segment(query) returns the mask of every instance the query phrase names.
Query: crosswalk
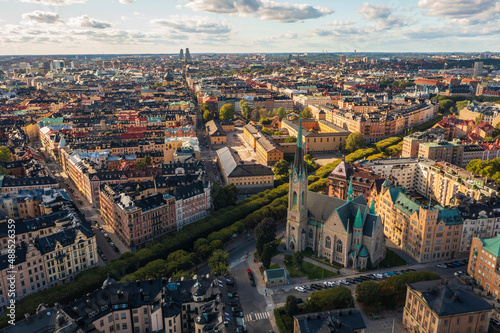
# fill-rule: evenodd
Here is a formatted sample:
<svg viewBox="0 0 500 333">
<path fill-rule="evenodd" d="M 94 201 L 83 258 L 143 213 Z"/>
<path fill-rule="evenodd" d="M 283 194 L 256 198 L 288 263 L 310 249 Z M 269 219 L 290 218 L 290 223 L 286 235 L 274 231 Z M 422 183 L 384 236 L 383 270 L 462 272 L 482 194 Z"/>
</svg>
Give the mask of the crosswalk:
<svg viewBox="0 0 500 333">
<path fill-rule="evenodd" d="M 245 262 L 248 256 L 249 255 L 243 255 L 243 256 L 235 260 L 229 264 L 229 268 L 231 269 L 240 264 L 243 262 Z"/>
<path fill-rule="evenodd" d="M 267 312 L 262 312 L 258 313 L 254 313 L 245 315 L 245 320 L 248 321 L 256 321 L 265 319 L 269 318 L 269 313 Z"/>
</svg>

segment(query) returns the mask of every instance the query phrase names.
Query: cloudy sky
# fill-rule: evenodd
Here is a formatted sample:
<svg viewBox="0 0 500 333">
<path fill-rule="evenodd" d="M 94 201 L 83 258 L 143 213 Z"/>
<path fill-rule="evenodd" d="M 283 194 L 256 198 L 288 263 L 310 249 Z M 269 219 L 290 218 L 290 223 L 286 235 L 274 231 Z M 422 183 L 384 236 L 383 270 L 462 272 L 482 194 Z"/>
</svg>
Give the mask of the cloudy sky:
<svg viewBox="0 0 500 333">
<path fill-rule="evenodd" d="M 301 0 L 0 0 L 0 55 L 29 54 L 140 53 L 177 53 L 180 48 L 189 47 L 192 53 L 203 52 L 351 52 L 355 50 L 368 52 L 485 51 L 500 51 L 500 0 L 393 0 L 389 1 Z"/>
</svg>

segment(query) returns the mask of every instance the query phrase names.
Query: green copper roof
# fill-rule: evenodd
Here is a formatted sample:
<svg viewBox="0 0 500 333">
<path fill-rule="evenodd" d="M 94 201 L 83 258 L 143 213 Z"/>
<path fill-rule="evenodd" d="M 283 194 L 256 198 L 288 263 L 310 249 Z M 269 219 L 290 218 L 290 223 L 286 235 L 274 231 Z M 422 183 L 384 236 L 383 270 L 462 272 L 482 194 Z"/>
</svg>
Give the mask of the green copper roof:
<svg viewBox="0 0 500 333">
<path fill-rule="evenodd" d="M 375 204 L 374 200 L 371 201 L 370 210 L 370 214 L 375 214 Z"/>
<path fill-rule="evenodd" d="M 360 209 L 358 207 L 358 209 L 355 220 L 354 224 L 354 228 L 362 229 L 363 227 L 363 221 L 361 215 Z"/>
<path fill-rule="evenodd" d="M 349 186 L 347 194 L 347 200 L 348 202 L 352 201 L 353 197 L 353 192 L 352 177 L 351 177 Z"/>
<path fill-rule="evenodd" d="M 299 123 L 298 127 L 297 142 L 297 146 L 301 148 L 303 148 L 302 139 L 302 128 L 301 117 L 299 114 Z"/>
<path fill-rule="evenodd" d="M 359 257 L 361 257 L 365 258 L 369 256 L 368 250 L 367 250 L 366 246 L 362 245 L 364 246 L 362 247 L 360 252 L 359 253 Z"/>
<path fill-rule="evenodd" d="M 500 234 L 495 237 L 496 238 L 483 239 L 481 240 L 483 244 L 483 249 L 494 255 L 495 257 L 499 257 L 500 255 Z"/>
<path fill-rule="evenodd" d="M 388 181 L 386 180 L 385 180 L 382 185 L 382 186 L 387 187 L 391 186 L 390 185 Z"/>
</svg>

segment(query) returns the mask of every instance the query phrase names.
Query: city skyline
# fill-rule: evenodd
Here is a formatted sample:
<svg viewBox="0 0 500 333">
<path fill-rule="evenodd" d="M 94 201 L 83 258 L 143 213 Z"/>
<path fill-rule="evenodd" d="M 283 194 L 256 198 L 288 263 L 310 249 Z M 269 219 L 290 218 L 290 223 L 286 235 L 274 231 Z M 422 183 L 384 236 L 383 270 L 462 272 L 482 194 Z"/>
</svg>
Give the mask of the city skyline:
<svg viewBox="0 0 500 333">
<path fill-rule="evenodd" d="M 163 2 L 124 0 L 100 2 L 96 0 L 2 0 L 0 4 L 0 25 L 3 29 L 4 37 L 0 41 L 1 55 L 11 55 L 145 53 L 178 54 L 180 48 L 188 47 L 195 53 L 215 53 L 337 52 L 463 52 L 497 51 L 500 30 L 497 26 L 500 10 L 500 2 L 496 0 L 435 1 L 423 0 L 410 2 L 396 1 L 389 4 L 379 1 L 344 3 L 332 3 L 316 0 L 281 1 L 257 0 L 185 0 Z"/>
</svg>

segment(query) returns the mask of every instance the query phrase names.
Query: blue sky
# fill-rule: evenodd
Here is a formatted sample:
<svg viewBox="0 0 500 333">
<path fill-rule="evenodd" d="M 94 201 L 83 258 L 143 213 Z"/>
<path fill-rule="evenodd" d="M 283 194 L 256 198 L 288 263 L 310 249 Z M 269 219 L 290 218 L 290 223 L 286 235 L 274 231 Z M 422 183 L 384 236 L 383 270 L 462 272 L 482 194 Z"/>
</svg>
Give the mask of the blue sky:
<svg viewBox="0 0 500 333">
<path fill-rule="evenodd" d="M 62 54 L 105 53 L 178 53 L 180 48 L 189 47 L 192 53 L 203 52 L 353 52 L 401 52 L 500 51 L 500 0 L 422 0 L 392 1 L 286 0 L 0 0 L 0 26 L 2 33 L 0 40 L 0 54 Z"/>
</svg>

